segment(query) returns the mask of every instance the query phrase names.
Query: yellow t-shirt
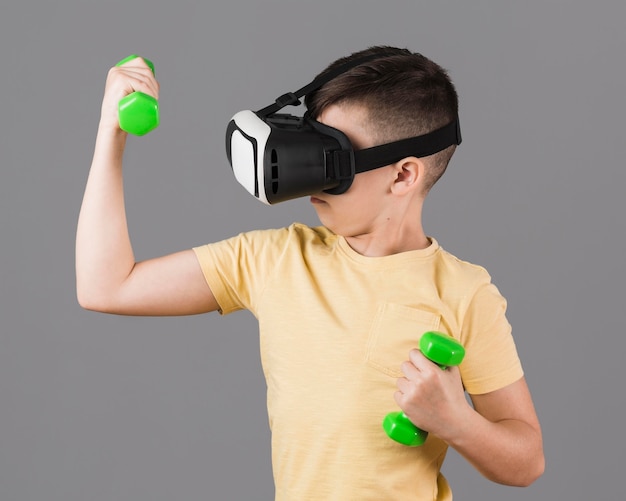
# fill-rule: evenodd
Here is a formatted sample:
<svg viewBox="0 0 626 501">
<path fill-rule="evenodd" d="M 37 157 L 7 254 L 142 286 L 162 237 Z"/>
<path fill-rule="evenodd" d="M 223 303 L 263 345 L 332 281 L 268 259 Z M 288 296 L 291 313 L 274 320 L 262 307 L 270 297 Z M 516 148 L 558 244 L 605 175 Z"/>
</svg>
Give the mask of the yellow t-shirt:
<svg viewBox="0 0 626 501">
<path fill-rule="evenodd" d="M 259 321 L 262 364 L 266 380 L 269 422 L 272 432 L 272 457 L 277 500 L 293 501 L 406 500 L 452 500 L 451 490 L 440 470 L 448 446 L 431 434 L 424 445 L 413 449 L 389 440 L 381 426 L 385 414 L 398 410 L 393 397 L 401 365 L 424 331 L 435 330 L 445 332 L 460 340 L 467 350 L 460 371 L 467 392 L 481 395 L 517 381 L 523 374 L 505 314 L 506 303 L 483 268 L 459 260 L 442 249 L 434 239 L 427 249 L 374 258 L 365 257 L 355 252 L 344 239 L 322 227 L 314 228 L 296 224 L 284 229 L 249 232 L 227 240 L 194 249 L 208 283 L 224 314 L 248 308 Z"/>
</svg>

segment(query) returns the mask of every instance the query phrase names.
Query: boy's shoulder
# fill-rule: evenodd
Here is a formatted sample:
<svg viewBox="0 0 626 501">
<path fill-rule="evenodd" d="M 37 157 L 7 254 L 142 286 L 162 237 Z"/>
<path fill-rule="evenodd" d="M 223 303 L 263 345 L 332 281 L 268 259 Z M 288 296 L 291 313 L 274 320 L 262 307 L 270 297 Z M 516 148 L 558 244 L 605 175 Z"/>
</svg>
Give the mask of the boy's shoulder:
<svg viewBox="0 0 626 501">
<path fill-rule="evenodd" d="M 249 240 L 259 240 L 268 243 L 293 242 L 297 241 L 302 242 L 317 243 L 327 245 L 331 245 L 339 238 L 332 231 L 323 226 L 317 226 L 313 227 L 299 222 L 295 222 L 287 226 L 279 228 L 260 229 L 254 230 L 240 234 L 237 238 L 243 238 Z"/>
<path fill-rule="evenodd" d="M 441 256 L 442 260 L 446 261 L 449 265 L 466 271 L 470 273 L 483 274 L 488 274 L 487 270 L 483 266 L 467 260 L 461 258 L 456 255 L 445 249 L 439 244 L 439 252 Z"/>
<path fill-rule="evenodd" d="M 254 256 L 258 258 L 262 257 L 275 259 L 287 252 L 305 253 L 322 251 L 327 252 L 335 246 L 339 238 L 331 231 L 323 226 L 312 227 L 301 223 L 296 222 L 284 227 L 257 229 L 242 232 L 227 239 L 208 246 L 217 249 L 223 249 L 227 252 L 232 252 Z"/>
<path fill-rule="evenodd" d="M 490 281 L 491 277 L 488 271 L 483 266 L 463 259 L 448 251 L 439 245 L 438 254 L 439 260 L 452 272 L 472 276 L 476 278 L 482 278 Z"/>
</svg>

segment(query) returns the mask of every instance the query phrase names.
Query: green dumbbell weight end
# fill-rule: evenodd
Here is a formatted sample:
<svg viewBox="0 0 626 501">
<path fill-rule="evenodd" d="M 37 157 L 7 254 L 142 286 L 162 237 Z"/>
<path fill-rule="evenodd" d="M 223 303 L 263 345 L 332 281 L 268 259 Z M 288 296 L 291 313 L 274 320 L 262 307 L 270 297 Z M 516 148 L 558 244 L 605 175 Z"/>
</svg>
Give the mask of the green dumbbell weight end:
<svg viewBox="0 0 626 501">
<path fill-rule="evenodd" d="M 462 361 L 465 354 L 465 349 L 461 344 L 449 335 L 431 331 L 423 334 L 420 339 L 419 346 L 420 350 L 424 356 L 444 369 L 451 366 L 458 366 Z M 429 433 L 415 426 L 403 412 L 391 412 L 385 417 L 383 423 L 383 427 L 388 436 L 394 440 L 402 444 L 413 447 L 422 445 L 426 440 Z"/>
<path fill-rule="evenodd" d="M 118 104 L 118 113 L 120 128 L 125 131 L 138 136 L 143 136 L 158 127 L 159 123 L 159 108 L 158 101 L 153 97 L 140 91 L 136 91 L 124 97 Z M 132 55 L 115 64 L 119 66 L 138 57 L 137 55 Z M 155 74 L 154 64 L 147 59 L 142 58 Z"/>
</svg>

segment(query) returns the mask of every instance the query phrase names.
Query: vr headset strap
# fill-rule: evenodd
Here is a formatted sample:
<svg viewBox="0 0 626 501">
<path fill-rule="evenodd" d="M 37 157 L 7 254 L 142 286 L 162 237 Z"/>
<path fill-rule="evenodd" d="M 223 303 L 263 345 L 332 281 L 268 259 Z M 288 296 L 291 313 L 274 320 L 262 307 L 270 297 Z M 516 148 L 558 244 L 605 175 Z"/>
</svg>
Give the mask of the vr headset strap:
<svg viewBox="0 0 626 501">
<path fill-rule="evenodd" d="M 458 118 L 452 122 L 432 132 L 419 136 L 405 139 L 369 148 L 354 151 L 356 173 L 364 172 L 395 163 L 409 156 L 420 158 L 432 155 L 452 145 L 459 145 L 461 140 L 460 124 Z"/>
<path fill-rule="evenodd" d="M 347 71 L 364 63 L 370 61 L 383 58 L 395 54 L 389 53 L 382 53 L 380 54 L 365 56 L 340 65 L 333 69 L 321 75 L 308 84 L 296 91 L 287 93 L 281 96 L 272 104 L 256 112 L 259 117 L 265 117 L 275 113 L 286 106 L 292 105 L 295 106 L 300 104 L 300 98 L 321 87 L 328 82 Z"/>
</svg>

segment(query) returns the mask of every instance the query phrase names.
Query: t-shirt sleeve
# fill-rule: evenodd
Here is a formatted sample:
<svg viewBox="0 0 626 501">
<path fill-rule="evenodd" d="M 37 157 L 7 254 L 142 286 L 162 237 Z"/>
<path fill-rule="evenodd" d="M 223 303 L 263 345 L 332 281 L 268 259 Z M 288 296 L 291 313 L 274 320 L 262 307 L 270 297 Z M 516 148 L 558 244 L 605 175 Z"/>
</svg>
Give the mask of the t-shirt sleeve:
<svg viewBox="0 0 626 501">
<path fill-rule="evenodd" d="M 475 293 L 470 303 L 464 319 L 461 334 L 461 340 L 466 350 L 466 356 L 460 368 L 465 388 L 470 394 L 484 394 L 504 387 L 520 379 L 523 375 L 523 371 L 513 338 L 511 326 L 506 317 L 507 302 L 494 284 L 490 283 L 482 286 Z"/>
<path fill-rule="evenodd" d="M 241 234 L 223 241 L 193 248 L 199 262 L 205 278 L 220 308 L 219 313 L 226 314 L 246 308 L 255 314 L 259 298 L 281 255 L 284 246 L 286 234 L 286 230 L 259 230 Z"/>
</svg>

